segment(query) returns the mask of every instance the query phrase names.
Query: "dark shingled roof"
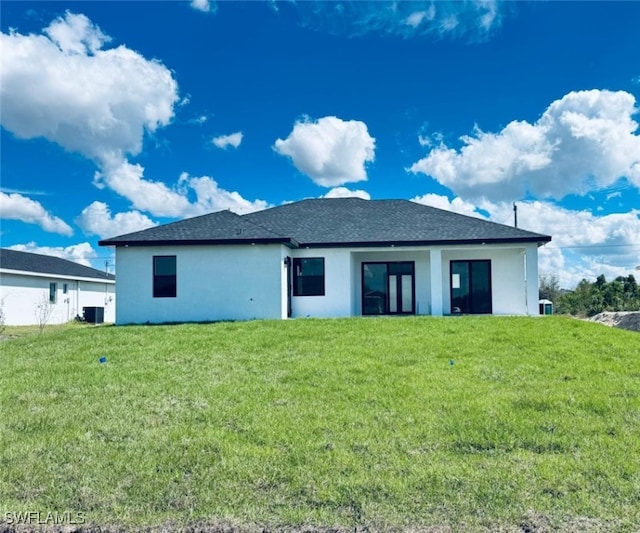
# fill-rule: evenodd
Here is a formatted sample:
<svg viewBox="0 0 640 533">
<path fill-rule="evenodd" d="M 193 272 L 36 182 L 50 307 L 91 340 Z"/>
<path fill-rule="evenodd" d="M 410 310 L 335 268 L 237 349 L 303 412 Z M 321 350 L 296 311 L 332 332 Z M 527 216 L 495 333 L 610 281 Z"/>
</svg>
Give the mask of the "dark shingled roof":
<svg viewBox="0 0 640 533">
<path fill-rule="evenodd" d="M 187 244 L 225 244 L 254 242 L 269 243 L 290 243 L 291 239 L 249 221 L 244 217 L 228 211 L 220 211 L 209 214 L 183 220 L 100 241 L 99 245 L 133 245 L 143 243 L 151 245 L 156 244 L 160 245 L 172 243 Z"/>
<path fill-rule="evenodd" d="M 76 278 L 92 278 L 98 280 L 115 280 L 115 276 L 93 268 L 89 267 L 67 260 L 55 257 L 32 253 L 0 248 L 0 268 L 10 270 L 65 276 Z"/>
<path fill-rule="evenodd" d="M 127 245 L 219 243 L 278 242 L 294 247 L 370 246 L 493 243 L 526 242 L 548 243 L 552 237 L 403 200 L 364 200 L 356 198 L 309 199 L 240 216 L 227 211 L 219 212 L 100 241 L 101 245 Z"/>
</svg>

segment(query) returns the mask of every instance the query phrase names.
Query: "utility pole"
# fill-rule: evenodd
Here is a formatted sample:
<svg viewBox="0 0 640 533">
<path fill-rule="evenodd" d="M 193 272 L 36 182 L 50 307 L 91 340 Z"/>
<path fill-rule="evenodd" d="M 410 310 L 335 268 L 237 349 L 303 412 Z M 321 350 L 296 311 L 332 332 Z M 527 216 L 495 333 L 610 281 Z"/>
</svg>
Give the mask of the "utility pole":
<svg viewBox="0 0 640 533">
<path fill-rule="evenodd" d="M 513 203 L 514 219 L 514 227 L 517 228 L 518 228 L 517 210 L 517 206 L 515 202 Z"/>
</svg>

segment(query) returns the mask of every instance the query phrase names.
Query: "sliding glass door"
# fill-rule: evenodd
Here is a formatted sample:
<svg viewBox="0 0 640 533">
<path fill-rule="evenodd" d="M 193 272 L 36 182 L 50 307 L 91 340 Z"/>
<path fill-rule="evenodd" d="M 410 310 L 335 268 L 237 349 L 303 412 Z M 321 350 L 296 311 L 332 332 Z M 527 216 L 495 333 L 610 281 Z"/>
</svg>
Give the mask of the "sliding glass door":
<svg viewBox="0 0 640 533">
<path fill-rule="evenodd" d="M 450 265 L 451 289 L 451 312 L 458 312 L 470 314 L 492 314 L 491 264 L 491 260 L 469 260 L 467 261 L 451 261 Z"/>
<path fill-rule="evenodd" d="M 411 314 L 415 314 L 415 301 L 414 262 L 368 262 L 362 264 L 362 315 Z"/>
</svg>

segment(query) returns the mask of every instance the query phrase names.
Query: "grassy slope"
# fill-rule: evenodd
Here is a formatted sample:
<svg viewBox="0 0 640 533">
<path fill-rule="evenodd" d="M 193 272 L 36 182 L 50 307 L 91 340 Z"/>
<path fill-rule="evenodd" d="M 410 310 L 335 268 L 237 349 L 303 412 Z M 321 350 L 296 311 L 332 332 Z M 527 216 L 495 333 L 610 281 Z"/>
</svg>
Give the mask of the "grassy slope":
<svg viewBox="0 0 640 533">
<path fill-rule="evenodd" d="M 434 318 L 309 320 L 142 327 L 72 328 L 10 340 L 0 344 L 0 511 L 82 511 L 93 524 L 153 525 L 169 521 L 185 523 L 201 519 L 250 524 L 369 526 L 382 529 L 439 524 L 497 527 L 518 524 L 531 511 L 558 523 L 587 516 L 613 529 L 633 530 L 640 525 L 640 334 L 559 317 L 538 319 L 477 317 Z"/>
</svg>

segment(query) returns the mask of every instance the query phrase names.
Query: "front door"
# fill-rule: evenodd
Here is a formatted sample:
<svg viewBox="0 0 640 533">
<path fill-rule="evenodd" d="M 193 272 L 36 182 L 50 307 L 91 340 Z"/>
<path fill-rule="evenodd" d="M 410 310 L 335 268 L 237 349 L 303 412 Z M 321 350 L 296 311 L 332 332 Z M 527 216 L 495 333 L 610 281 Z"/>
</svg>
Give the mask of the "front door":
<svg viewBox="0 0 640 533">
<path fill-rule="evenodd" d="M 491 260 L 466 260 L 464 261 L 451 261 L 450 265 L 451 285 L 451 313 L 458 312 L 470 314 L 492 314 L 491 264 Z"/>
<path fill-rule="evenodd" d="M 362 266 L 362 315 L 415 314 L 415 295 L 414 262 L 364 262 Z"/>
</svg>

